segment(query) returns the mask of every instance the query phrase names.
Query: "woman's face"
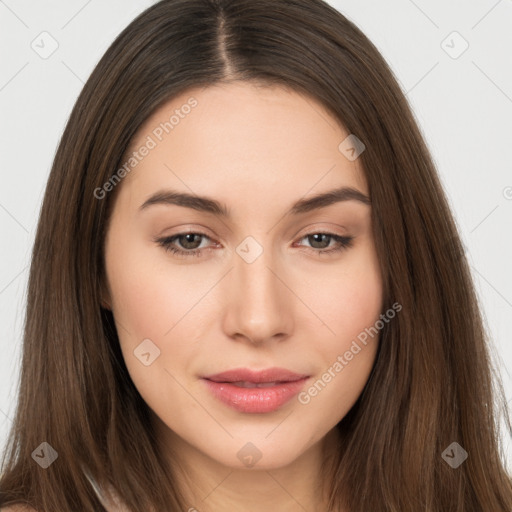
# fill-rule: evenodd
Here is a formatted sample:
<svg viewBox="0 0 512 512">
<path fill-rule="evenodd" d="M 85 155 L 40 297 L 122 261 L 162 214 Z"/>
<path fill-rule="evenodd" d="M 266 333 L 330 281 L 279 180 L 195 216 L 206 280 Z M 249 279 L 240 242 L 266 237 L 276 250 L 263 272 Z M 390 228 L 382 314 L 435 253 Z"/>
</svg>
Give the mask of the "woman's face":
<svg viewBox="0 0 512 512">
<path fill-rule="evenodd" d="M 347 150 L 351 138 L 317 101 L 282 88 L 263 88 L 241 82 L 190 91 L 163 105 L 141 128 L 132 143 L 132 167 L 120 184 L 106 240 L 106 261 L 108 294 L 105 298 L 114 316 L 124 359 L 133 382 L 154 414 L 156 425 L 177 450 L 186 447 L 229 467 L 277 468 L 288 464 L 321 441 L 347 413 L 364 388 L 376 356 L 378 337 L 362 334 L 379 319 L 382 305 L 382 283 L 372 235 L 371 207 L 361 199 L 369 193 L 356 151 Z M 292 373 L 220 375 L 217 384 L 204 378 L 235 369 L 258 371 L 276 367 Z M 313 197 L 346 187 L 359 193 L 347 192 L 309 203 Z"/>
</svg>

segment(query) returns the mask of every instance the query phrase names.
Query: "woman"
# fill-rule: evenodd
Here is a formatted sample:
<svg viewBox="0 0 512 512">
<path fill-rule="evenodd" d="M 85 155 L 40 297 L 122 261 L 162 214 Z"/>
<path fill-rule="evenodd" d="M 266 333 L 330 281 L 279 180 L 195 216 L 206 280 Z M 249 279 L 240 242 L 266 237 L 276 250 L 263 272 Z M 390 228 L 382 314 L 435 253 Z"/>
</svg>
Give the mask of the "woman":
<svg viewBox="0 0 512 512">
<path fill-rule="evenodd" d="M 480 313 L 460 239 L 433 164 L 410 109 L 389 67 L 369 40 L 339 12 L 319 0 L 163 0 L 141 14 L 119 36 L 96 67 L 78 99 L 60 143 L 50 175 L 37 232 L 30 275 L 20 396 L 0 485 L 0 505 L 14 511 L 19 503 L 37 510 L 174 510 L 313 510 L 322 512 L 397 511 L 507 511 L 512 509 L 512 484 L 500 457 L 492 370 Z"/>
</svg>

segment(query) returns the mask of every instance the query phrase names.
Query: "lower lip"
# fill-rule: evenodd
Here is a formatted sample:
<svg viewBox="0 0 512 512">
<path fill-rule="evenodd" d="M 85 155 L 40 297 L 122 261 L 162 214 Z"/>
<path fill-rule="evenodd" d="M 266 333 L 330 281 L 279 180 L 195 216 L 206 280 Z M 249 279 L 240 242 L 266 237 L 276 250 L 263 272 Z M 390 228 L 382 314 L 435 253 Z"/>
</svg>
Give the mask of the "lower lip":
<svg viewBox="0 0 512 512">
<path fill-rule="evenodd" d="M 265 413 L 272 412 L 278 409 L 299 393 L 308 377 L 296 381 L 281 383 L 271 387 L 259 388 L 244 388 L 228 383 L 219 383 L 203 379 L 211 393 L 222 402 L 240 412 L 247 413 Z"/>
</svg>

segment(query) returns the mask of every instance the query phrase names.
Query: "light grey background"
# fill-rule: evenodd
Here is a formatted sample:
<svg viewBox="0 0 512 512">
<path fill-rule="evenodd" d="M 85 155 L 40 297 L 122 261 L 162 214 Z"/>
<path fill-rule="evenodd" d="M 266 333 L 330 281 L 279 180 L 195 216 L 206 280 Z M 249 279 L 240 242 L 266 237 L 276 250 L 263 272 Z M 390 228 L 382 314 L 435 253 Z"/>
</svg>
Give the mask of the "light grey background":
<svg viewBox="0 0 512 512">
<path fill-rule="evenodd" d="M 462 234 L 492 338 L 492 350 L 500 369 L 509 403 L 512 407 L 512 378 L 508 370 L 512 367 L 512 159 L 510 150 L 512 133 L 512 0 L 460 0 L 448 2 L 437 0 L 367 0 L 330 0 L 331 4 L 359 26 L 379 49 L 392 68 L 409 100 L 436 162 Z M 45 185 L 57 145 L 76 98 L 98 60 L 119 32 L 139 13 L 154 2 L 146 0 L 54 0 L 42 2 L 17 0 L 0 0 L 0 46 L 1 50 L 0 85 L 1 144 L 0 189 L 0 451 L 3 447 L 14 410 L 19 373 L 21 341 L 30 253 Z M 509 433 L 501 429 L 509 464 L 512 469 L 512 450 Z M 44 53 L 52 49 L 53 39 L 59 46 L 47 59 Z"/>
</svg>

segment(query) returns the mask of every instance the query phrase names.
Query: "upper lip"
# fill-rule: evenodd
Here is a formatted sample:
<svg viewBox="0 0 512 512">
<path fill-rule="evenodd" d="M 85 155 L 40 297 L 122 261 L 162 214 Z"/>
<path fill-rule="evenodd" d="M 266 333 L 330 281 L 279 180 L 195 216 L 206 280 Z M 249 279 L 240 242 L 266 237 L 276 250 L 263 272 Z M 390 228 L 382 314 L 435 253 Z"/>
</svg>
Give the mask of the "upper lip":
<svg viewBox="0 0 512 512">
<path fill-rule="evenodd" d="M 281 382 L 290 382 L 300 380 L 309 376 L 304 374 L 299 374 L 283 368 L 274 367 L 261 370 L 253 370 L 246 368 L 237 368 L 214 374 L 203 377 L 205 379 L 216 382 L 237 382 L 242 381 L 256 383 Z"/>
</svg>

